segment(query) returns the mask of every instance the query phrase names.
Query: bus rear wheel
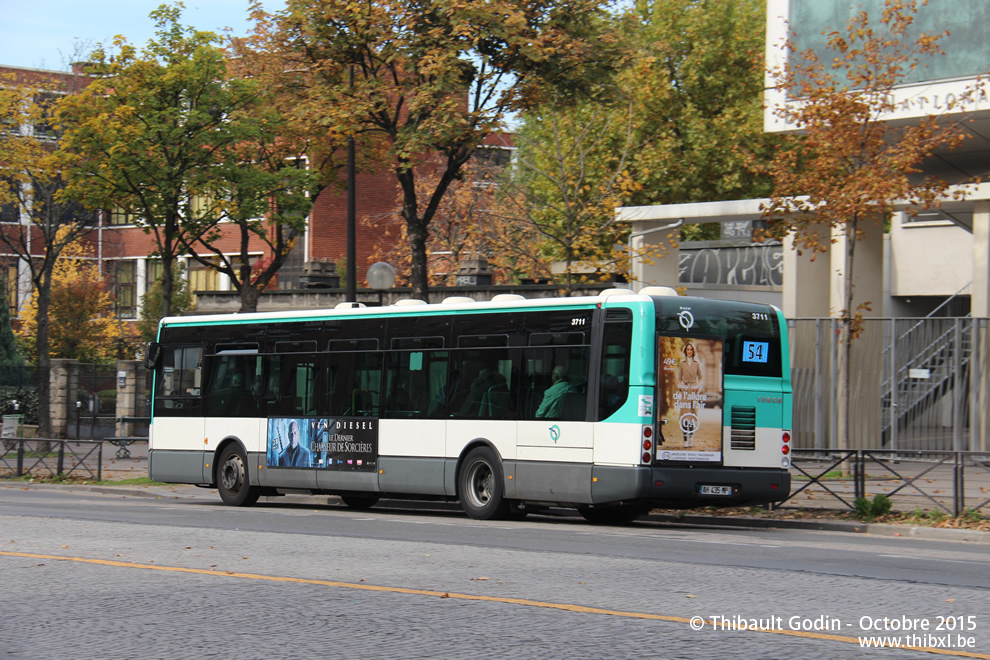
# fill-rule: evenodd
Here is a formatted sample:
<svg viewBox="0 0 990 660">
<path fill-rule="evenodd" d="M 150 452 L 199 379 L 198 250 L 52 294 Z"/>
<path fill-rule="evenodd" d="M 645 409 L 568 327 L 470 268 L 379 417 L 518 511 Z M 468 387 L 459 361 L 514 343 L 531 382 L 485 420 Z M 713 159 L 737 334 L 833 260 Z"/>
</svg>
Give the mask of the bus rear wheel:
<svg viewBox="0 0 990 660">
<path fill-rule="evenodd" d="M 624 525 L 629 524 L 651 511 L 650 505 L 636 504 L 625 504 L 608 507 L 597 507 L 586 505 L 578 505 L 577 509 L 581 516 L 590 523 L 604 525 Z"/>
<path fill-rule="evenodd" d="M 341 495 L 340 498 L 347 507 L 360 510 L 368 509 L 374 506 L 379 500 L 381 496 L 375 495 Z"/>
<path fill-rule="evenodd" d="M 226 504 L 234 506 L 250 506 L 257 502 L 260 496 L 260 488 L 251 485 L 247 468 L 247 461 L 243 451 L 237 444 L 229 444 L 221 454 L 217 475 L 217 486 L 222 501 Z"/>
<path fill-rule="evenodd" d="M 504 483 L 501 462 L 493 451 L 487 447 L 477 447 L 468 453 L 464 460 L 458 475 L 458 493 L 462 509 L 472 518 L 482 520 L 493 520 L 504 519 L 509 513 L 509 503 L 504 497 Z"/>
</svg>

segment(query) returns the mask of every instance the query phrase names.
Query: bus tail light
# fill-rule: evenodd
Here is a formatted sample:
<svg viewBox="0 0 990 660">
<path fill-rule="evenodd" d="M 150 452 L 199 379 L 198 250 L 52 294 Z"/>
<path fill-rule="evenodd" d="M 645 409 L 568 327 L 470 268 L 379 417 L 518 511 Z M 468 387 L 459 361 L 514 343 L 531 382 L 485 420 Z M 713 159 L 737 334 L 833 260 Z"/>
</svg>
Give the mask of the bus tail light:
<svg viewBox="0 0 990 660">
<path fill-rule="evenodd" d="M 651 426 L 642 426 L 641 441 L 642 455 L 641 457 L 642 463 L 648 465 L 653 463 L 653 451 L 654 447 L 651 439 L 653 434 L 653 430 Z"/>
</svg>

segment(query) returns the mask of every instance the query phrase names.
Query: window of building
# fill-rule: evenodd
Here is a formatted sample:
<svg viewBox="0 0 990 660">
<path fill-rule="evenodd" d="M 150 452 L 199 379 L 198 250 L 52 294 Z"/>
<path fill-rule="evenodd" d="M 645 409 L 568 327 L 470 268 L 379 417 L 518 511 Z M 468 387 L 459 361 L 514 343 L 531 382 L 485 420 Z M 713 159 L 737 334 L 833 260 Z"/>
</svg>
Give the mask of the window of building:
<svg viewBox="0 0 990 660">
<path fill-rule="evenodd" d="M 8 312 L 11 318 L 16 318 L 18 311 L 18 288 L 19 282 L 17 261 L 9 262 L 5 265 L 6 271 L 5 292 L 8 308 Z"/>
<path fill-rule="evenodd" d="M 40 92 L 35 96 L 34 101 L 40 110 L 40 114 L 34 124 L 34 136 L 45 139 L 56 139 L 55 130 L 53 121 L 55 109 L 58 101 L 59 95 L 52 92 Z"/>
<path fill-rule="evenodd" d="M 136 318 L 136 261 L 121 261 L 114 264 L 114 287 L 116 302 L 116 314 L 118 318 Z"/>
<path fill-rule="evenodd" d="M 0 223 L 18 223 L 20 219 L 20 213 L 19 204 L 12 202 L 8 202 L 0 204 Z"/>
<path fill-rule="evenodd" d="M 137 224 L 137 215 L 129 212 L 120 207 L 115 207 L 109 211 L 109 224 L 111 225 L 120 226 L 133 225 Z"/>
<path fill-rule="evenodd" d="M 4 195 L 0 203 L 0 222 L 5 223 L 19 223 L 20 219 L 20 206 L 18 202 L 18 183 L 10 179 L 0 179 L 0 184 L 3 188 Z"/>
<path fill-rule="evenodd" d="M 148 260 L 146 267 L 146 275 L 144 287 L 144 293 L 148 293 L 151 289 L 153 285 L 161 280 L 163 273 L 163 268 L 161 260 L 156 259 L 154 260 Z"/>
<path fill-rule="evenodd" d="M 219 290 L 219 273 L 215 269 L 207 267 L 197 262 L 190 262 L 189 273 L 189 287 L 192 292 L 203 291 L 214 291 Z"/>
<path fill-rule="evenodd" d="M 501 147 L 481 146 L 475 152 L 473 157 L 479 165 L 496 169 L 500 169 L 504 168 L 510 164 L 512 156 L 512 149 Z"/>
</svg>

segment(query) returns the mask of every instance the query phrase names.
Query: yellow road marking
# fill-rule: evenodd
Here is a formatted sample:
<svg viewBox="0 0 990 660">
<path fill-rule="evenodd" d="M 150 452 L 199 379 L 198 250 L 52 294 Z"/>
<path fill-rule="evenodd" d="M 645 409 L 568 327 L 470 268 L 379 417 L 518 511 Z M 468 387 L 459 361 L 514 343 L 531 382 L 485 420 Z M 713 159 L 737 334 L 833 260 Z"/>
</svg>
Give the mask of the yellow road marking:
<svg viewBox="0 0 990 660">
<path fill-rule="evenodd" d="M 76 557 L 0 551 L 0 556 L 5 556 L 64 561 L 128 568 L 260 580 L 274 582 L 306 584 L 357 590 L 403 594 L 538 607 L 573 612 L 682 623 L 690 623 L 693 618 L 614 610 L 525 599 L 475 595 L 458 593 L 312 579 L 168 566 Z M 860 645 L 860 638 L 805 631 L 775 630 L 751 630 L 756 632 L 849 643 Z M 949 649 L 909 646 L 901 646 L 895 648 L 962 657 L 990 660 L 990 655 Z M 733 624 L 720 622 L 720 628 L 734 628 Z M 705 625 L 714 628 L 714 622 L 706 620 Z"/>
</svg>

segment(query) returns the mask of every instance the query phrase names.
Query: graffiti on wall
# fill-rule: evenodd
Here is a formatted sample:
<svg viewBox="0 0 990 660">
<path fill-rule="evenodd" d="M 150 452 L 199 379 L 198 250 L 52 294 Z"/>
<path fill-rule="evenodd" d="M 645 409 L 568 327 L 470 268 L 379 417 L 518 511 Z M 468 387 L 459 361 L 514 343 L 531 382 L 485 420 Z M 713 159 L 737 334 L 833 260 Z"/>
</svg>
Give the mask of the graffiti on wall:
<svg viewBox="0 0 990 660">
<path fill-rule="evenodd" d="M 769 286 L 783 286 L 783 247 L 780 243 L 764 244 L 744 243 L 730 246 L 721 241 L 716 244 L 681 243 L 679 266 L 679 281 L 684 284 L 758 285 Z"/>
</svg>

